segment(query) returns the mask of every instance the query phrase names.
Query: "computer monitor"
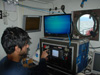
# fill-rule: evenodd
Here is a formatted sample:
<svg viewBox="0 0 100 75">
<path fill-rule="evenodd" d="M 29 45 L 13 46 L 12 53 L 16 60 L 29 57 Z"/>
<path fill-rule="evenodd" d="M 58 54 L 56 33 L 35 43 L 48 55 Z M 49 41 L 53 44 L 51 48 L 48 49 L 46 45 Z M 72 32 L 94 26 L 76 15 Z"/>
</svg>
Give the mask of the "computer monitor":
<svg viewBox="0 0 100 75">
<path fill-rule="evenodd" d="M 98 74 L 100 74 L 100 52 L 94 52 L 93 54 L 92 65 L 91 72 L 97 75 Z"/>
<path fill-rule="evenodd" d="M 34 32 L 42 30 L 41 29 L 42 16 L 30 15 L 24 15 L 23 18 L 23 29 L 28 32 Z"/>
<path fill-rule="evenodd" d="M 44 36 L 47 37 L 69 37 L 67 36 L 71 34 L 71 14 L 58 14 L 56 15 L 45 15 L 44 18 Z"/>
</svg>

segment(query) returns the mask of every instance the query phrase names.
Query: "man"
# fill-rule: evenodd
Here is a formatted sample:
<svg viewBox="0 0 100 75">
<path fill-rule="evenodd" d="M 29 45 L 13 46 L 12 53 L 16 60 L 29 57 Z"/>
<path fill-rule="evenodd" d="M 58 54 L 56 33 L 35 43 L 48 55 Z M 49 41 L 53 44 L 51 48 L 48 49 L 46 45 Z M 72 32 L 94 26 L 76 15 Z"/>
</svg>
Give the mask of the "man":
<svg viewBox="0 0 100 75">
<path fill-rule="evenodd" d="M 3 58 L 0 62 L 0 75 L 47 75 L 46 68 L 46 61 L 48 54 L 47 55 L 47 50 L 43 51 L 43 53 L 42 53 L 40 61 L 38 66 L 30 68 L 24 67 L 23 66 L 21 62 L 22 58 L 27 55 L 27 49 L 29 48 L 30 38 L 26 31 L 23 30 L 23 29 L 16 27 L 9 27 L 7 28 L 6 28 L 1 38 L 1 43 L 7 55 L 7 56 Z"/>
</svg>

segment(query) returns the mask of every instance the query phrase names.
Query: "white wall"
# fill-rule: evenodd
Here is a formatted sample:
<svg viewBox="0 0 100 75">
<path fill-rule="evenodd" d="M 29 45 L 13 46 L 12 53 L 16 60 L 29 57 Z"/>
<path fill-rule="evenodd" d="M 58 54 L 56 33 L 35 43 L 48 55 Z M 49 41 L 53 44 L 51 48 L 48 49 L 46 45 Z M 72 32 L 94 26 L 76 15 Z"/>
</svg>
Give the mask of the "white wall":
<svg viewBox="0 0 100 75">
<path fill-rule="evenodd" d="M 41 15 L 42 16 L 46 14 L 50 14 L 47 12 L 42 10 L 42 11 L 35 9 L 37 10 L 35 10 L 31 8 L 31 9 L 23 7 L 21 7 L 17 5 L 8 9 L 13 11 L 7 11 L 8 15 L 7 18 L 7 22 L 6 20 L 7 24 L 8 25 L 4 25 L 4 23 L 3 19 L 0 19 L 0 36 L 2 36 L 2 34 L 5 28 L 10 26 L 14 26 L 12 27 L 17 26 L 22 28 L 23 19 L 23 15 Z M 37 48 L 37 46 L 39 42 L 39 38 L 43 37 L 43 26 L 42 24 L 41 31 L 39 32 L 34 32 L 28 33 L 31 38 L 32 45 L 31 43 L 30 48 L 30 52 L 29 50 L 30 57 L 32 57 L 34 53 Z M 25 5 L 32 7 L 41 8 L 48 8 L 48 7 L 52 8 L 53 7 L 51 3 L 46 3 L 48 4 L 42 3 L 41 3 L 30 1 L 25 1 L 23 2 L 19 2 L 20 4 Z M 6 55 L 1 45 L 1 42 L 0 45 L 0 60 Z M 4 11 L 4 7 L 3 2 L 4 1 L 0 0 L 0 10 Z M 15 7 L 16 7 L 16 11 L 11 10 Z M 42 23 L 43 25 L 43 22 Z"/>
<path fill-rule="evenodd" d="M 9 24 L 5 25 L 4 22 L 4 18 L 2 19 L 0 19 L 0 36 L 3 36 L 2 35 L 2 34 L 5 28 L 11 26 L 18 26 L 17 18 L 16 21 L 11 21 L 13 20 L 15 20 L 13 19 L 17 16 L 16 15 L 14 16 L 15 11 L 14 13 L 12 12 L 8 12 L 9 17 L 8 15 L 7 20 L 6 22 Z M 0 38 L 0 59 L 6 55 L 6 54 L 3 49 L 1 45 L 1 37 Z M 4 1 L 0 0 L 0 11 L 1 9 L 3 13 L 4 11 L 4 7 L 3 2 Z"/>
<path fill-rule="evenodd" d="M 82 1 L 83 0 L 56 0 L 54 3 L 54 4 L 55 7 L 59 7 L 60 9 L 61 5 L 65 5 L 65 9 L 66 13 L 71 13 L 72 11 L 81 10 L 95 9 L 100 9 L 100 0 L 87 0 L 87 2 L 84 2 L 84 7 L 82 8 L 81 9 L 80 5 Z"/>
</svg>

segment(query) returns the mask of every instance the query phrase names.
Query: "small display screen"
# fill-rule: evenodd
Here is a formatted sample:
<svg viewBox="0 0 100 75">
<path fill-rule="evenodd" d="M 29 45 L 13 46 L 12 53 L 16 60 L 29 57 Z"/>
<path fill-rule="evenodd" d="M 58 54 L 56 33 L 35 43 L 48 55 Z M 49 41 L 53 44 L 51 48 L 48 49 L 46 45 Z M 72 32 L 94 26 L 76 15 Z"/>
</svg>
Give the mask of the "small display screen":
<svg viewBox="0 0 100 75">
<path fill-rule="evenodd" d="M 59 57 L 59 51 L 57 50 L 52 50 L 52 56 L 57 57 Z"/>
</svg>

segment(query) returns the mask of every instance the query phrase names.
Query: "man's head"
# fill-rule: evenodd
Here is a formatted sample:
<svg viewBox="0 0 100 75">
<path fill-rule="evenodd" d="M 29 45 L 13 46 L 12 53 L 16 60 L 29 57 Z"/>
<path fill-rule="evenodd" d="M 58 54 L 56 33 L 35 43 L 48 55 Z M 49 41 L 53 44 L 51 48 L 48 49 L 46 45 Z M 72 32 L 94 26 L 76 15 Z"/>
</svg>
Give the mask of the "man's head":
<svg viewBox="0 0 100 75">
<path fill-rule="evenodd" d="M 6 28 L 1 38 L 1 43 L 4 49 L 7 54 L 12 54 L 16 49 L 20 49 L 20 55 L 24 55 L 27 54 L 27 48 L 29 47 L 28 43 L 30 42 L 30 38 L 27 33 L 27 32 L 20 28 L 16 27 L 9 27 L 7 28 Z"/>
</svg>

